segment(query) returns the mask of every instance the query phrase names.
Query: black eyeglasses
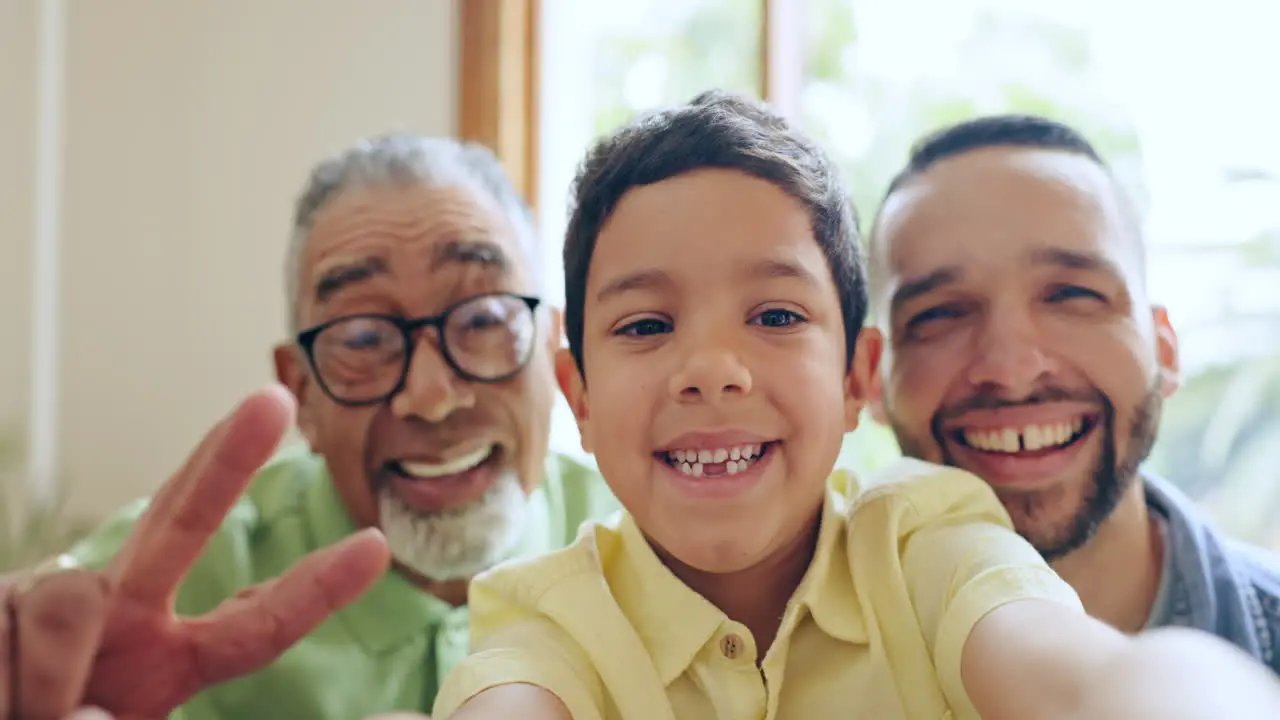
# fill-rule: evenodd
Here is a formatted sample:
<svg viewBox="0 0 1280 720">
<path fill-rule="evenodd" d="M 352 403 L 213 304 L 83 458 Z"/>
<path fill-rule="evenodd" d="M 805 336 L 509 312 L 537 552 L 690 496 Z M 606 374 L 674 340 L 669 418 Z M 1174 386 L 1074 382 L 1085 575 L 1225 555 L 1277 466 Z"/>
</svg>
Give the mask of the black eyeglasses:
<svg viewBox="0 0 1280 720">
<path fill-rule="evenodd" d="M 499 382 L 515 375 L 530 361 L 536 333 L 534 312 L 541 302 L 538 298 L 506 293 L 491 293 L 470 297 L 451 306 L 439 315 L 414 319 L 378 314 L 361 314 L 338 318 L 298 333 L 296 341 L 306 354 L 322 390 L 336 402 L 350 406 L 378 404 L 402 391 L 413 357 L 418 332 L 425 328 L 435 328 L 439 352 L 451 368 L 464 379 L 479 382 Z"/>
</svg>

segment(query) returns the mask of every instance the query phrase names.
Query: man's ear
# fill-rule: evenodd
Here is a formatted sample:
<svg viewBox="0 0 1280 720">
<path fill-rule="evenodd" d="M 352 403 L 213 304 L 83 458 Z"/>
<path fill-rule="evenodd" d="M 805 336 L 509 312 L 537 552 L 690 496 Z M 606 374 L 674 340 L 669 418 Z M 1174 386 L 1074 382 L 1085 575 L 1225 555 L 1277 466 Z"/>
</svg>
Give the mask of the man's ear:
<svg viewBox="0 0 1280 720">
<path fill-rule="evenodd" d="M 851 432 L 857 428 L 862 410 L 867 404 L 874 393 L 878 393 L 879 378 L 878 373 L 884 340 L 883 333 L 876 327 L 864 327 L 860 331 L 855 344 L 853 360 L 845 381 L 845 398 L 846 432 Z"/>
<path fill-rule="evenodd" d="M 556 350 L 555 359 L 555 371 L 558 384 L 575 418 L 579 431 L 583 450 L 589 453 L 593 451 L 584 378 L 571 351 L 567 347 Z"/>
<path fill-rule="evenodd" d="M 299 430 L 308 443 L 313 452 L 318 452 L 318 432 L 314 417 L 315 408 L 308 402 L 311 379 L 302 351 L 292 343 L 281 343 L 273 348 L 273 359 L 277 381 L 291 392 L 295 398 L 297 406 L 296 422 Z"/>
<path fill-rule="evenodd" d="M 1167 398 L 1173 395 L 1180 386 L 1180 362 L 1179 345 L 1177 335 L 1170 321 L 1166 307 L 1158 305 L 1152 309 L 1156 341 L 1158 368 L 1158 379 L 1162 395 Z"/>
</svg>

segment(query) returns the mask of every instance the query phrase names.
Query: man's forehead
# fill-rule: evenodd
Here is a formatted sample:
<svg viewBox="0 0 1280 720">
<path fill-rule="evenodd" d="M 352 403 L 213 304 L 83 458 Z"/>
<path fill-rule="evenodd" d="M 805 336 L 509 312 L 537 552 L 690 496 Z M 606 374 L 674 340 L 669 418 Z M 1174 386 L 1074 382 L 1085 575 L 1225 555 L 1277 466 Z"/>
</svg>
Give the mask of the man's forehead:
<svg viewBox="0 0 1280 720">
<path fill-rule="evenodd" d="M 479 264 L 510 269 L 521 257 L 516 230 L 497 204 L 484 193 L 462 186 L 438 186 L 413 185 L 404 187 L 379 187 L 346 191 L 318 212 L 307 239 L 302 258 L 304 276 L 319 277 L 338 266 L 366 263 L 366 258 L 379 257 L 384 264 L 393 262 L 400 249 L 411 248 L 416 256 L 425 253 L 439 260 L 477 260 Z"/>
<path fill-rule="evenodd" d="M 946 262 L 961 263 L 966 260 L 1027 257 L 1035 247 L 1054 246 L 1109 255 L 1130 255 L 1129 250 L 1139 248 L 1138 229 L 1124 211 L 1119 190 L 1106 170 L 1086 157 L 1058 151 L 1020 148 L 990 148 L 943 160 L 893 193 L 882 207 L 876 238 L 879 271 L 892 273 L 911 272 Z"/>
</svg>

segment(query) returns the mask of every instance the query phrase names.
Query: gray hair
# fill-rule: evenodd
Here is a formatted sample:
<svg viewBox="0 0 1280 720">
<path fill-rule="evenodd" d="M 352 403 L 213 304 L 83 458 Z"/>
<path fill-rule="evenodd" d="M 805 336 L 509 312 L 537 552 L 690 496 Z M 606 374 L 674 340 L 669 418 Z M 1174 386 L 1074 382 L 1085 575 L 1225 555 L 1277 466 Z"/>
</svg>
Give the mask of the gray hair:
<svg viewBox="0 0 1280 720">
<path fill-rule="evenodd" d="M 296 202 L 292 233 L 286 257 L 285 278 L 290 310 L 290 327 L 296 331 L 300 321 L 298 309 L 301 258 L 316 216 L 326 206 L 348 190 L 421 185 L 440 187 L 463 187 L 480 192 L 495 202 L 508 218 L 526 255 L 535 287 L 541 286 L 541 260 L 530 208 L 514 187 L 497 157 L 485 147 L 448 138 L 428 137 L 405 133 L 395 133 L 361 140 L 341 153 L 323 160 L 313 168 L 304 191 Z"/>
</svg>

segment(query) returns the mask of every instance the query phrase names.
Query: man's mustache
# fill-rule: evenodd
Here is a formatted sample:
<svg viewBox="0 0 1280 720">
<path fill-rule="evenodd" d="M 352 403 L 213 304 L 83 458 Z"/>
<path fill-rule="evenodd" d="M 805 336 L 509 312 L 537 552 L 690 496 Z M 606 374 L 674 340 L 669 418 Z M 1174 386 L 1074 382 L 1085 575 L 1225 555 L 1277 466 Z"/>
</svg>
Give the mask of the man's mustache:
<svg viewBox="0 0 1280 720">
<path fill-rule="evenodd" d="M 1011 399 L 994 390 L 976 393 L 962 401 L 943 407 L 936 415 L 938 421 L 944 421 L 974 410 L 995 410 L 1059 402 L 1079 402 L 1099 404 L 1109 408 L 1110 404 L 1103 394 L 1095 390 L 1072 390 L 1056 386 L 1045 386 L 1021 398 Z"/>
</svg>

